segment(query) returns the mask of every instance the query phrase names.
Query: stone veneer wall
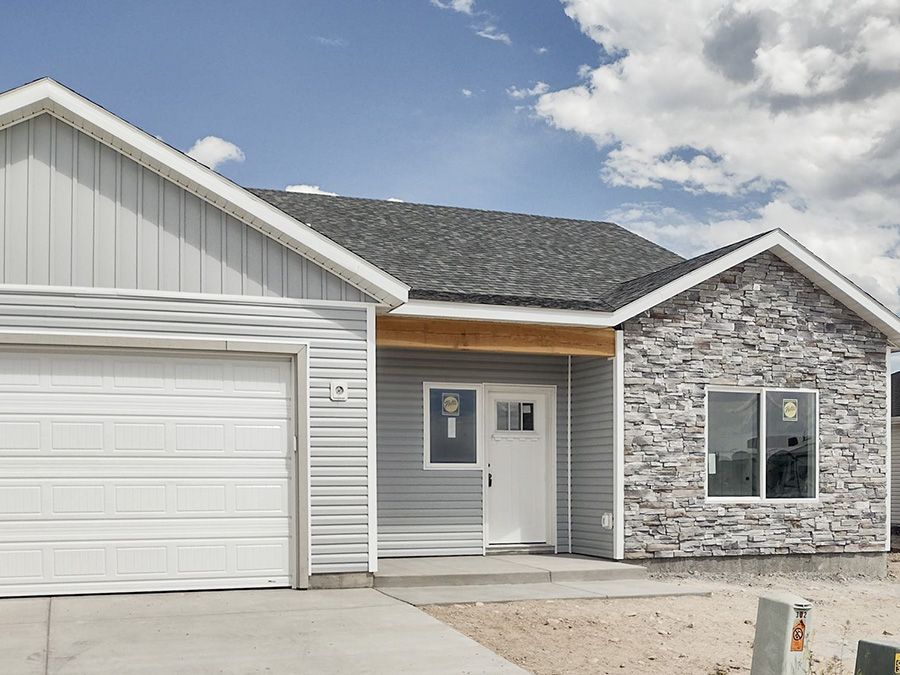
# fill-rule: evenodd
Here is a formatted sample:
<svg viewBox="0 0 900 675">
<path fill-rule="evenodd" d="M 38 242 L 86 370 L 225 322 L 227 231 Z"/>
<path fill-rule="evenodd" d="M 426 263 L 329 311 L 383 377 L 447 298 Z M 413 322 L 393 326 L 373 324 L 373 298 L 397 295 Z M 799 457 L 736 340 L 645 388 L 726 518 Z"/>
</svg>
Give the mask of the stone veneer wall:
<svg viewBox="0 0 900 675">
<path fill-rule="evenodd" d="M 659 305 L 624 324 L 625 456 L 625 557 L 630 559 L 785 554 L 884 552 L 886 535 L 886 337 L 775 256 L 766 252 Z M 819 390 L 819 500 L 815 503 L 710 503 L 705 500 L 705 389 L 707 385 L 804 388 Z"/>
</svg>

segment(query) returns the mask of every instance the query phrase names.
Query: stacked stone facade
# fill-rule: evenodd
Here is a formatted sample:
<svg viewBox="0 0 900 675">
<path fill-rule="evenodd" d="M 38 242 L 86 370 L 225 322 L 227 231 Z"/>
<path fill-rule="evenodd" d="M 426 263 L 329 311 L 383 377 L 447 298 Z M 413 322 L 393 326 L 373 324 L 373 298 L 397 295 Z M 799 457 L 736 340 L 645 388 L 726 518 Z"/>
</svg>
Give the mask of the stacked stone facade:
<svg viewBox="0 0 900 675">
<path fill-rule="evenodd" d="M 625 554 L 630 559 L 789 554 L 884 552 L 886 539 L 887 434 L 886 430 L 886 337 L 771 253 L 763 253 L 631 319 L 624 325 L 625 463 Z M 706 446 L 706 387 L 712 385 L 816 389 L 819 393 L 818 500 L 805 502 L 763 500 L 750 503 L 716 503 L 705 498 Z"/>
</svg>

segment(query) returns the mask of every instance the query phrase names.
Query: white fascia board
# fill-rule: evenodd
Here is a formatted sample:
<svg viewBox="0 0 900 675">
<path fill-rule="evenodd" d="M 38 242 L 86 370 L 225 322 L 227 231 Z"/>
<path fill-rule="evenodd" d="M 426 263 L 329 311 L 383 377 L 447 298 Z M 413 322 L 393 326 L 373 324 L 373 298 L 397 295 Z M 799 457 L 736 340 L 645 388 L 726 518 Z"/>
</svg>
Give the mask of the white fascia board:
<svg viewBox="0 0 900 675">
<path fill-rule="evenodd" d="M 896 345 L 900 339 L 900 317 L 872 297 L 782 231 L 775 230 L 646 295 L 613 313 L 612 325 L 617 325 L 706 280 L 766 251 L 770 251 L 886 335 L 889 341 Z"/>
<path fill-rule="evenodd" d="M 408 300 L 408 286 L 387 273 L 201 164 L 51 79 L 45 78 L 0 95 L 0 123 L 7 125 L 46 111 L 70 123 L 150 169 L 171 180 L 265 234 L 313 261 L 386 305 L 394 307 Z"/>
<path fill-rule="evenodd" d="M 473 303 L 460 303 L 440 301 L 410 300 L 405 304 L 391 311 L 389 315 L 422 318 L 436 318 L 466 320 L 593 327 L 610 327 L 616 324 L 610 323 L 610 313 L 587 311 L 477 304 Z"/>
<path fill-rule="evenodd" d="M 773 247 L 772 252 L 854 312 L 884 333 L 892 345 L 900 345 L 900 317 L 874 298 L 787 235 L 783 235 L 784 242 Z"/>
</svg>

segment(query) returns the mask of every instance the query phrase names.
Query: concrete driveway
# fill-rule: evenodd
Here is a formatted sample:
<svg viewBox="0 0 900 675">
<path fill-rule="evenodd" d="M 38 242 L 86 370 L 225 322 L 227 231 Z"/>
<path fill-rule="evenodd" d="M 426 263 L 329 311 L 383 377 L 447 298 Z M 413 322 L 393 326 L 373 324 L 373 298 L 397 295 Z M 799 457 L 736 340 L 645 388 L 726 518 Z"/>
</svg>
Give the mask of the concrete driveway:
<svg viewBox="0 0 900 675">
<path fill-rule="evenodd" d="M 235 674 L 395 674 L 444 675 L 474 674 L 525 675 L 526 672 L 413 607 L 371 589 L 321 591 L 263 590 L 12 599 L 0 600 L 0 673 L 14 675 L 113 674 L 118 675 Z"/>
</svg>

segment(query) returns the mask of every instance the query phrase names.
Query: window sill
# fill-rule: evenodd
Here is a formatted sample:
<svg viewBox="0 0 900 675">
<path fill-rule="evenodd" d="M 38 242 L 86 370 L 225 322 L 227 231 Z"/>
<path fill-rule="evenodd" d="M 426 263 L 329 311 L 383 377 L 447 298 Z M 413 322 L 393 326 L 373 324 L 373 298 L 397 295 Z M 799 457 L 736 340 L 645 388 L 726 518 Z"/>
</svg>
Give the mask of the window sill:
<svg viewBox="0 0 900 675">
<path fill-rule="evenodd" d="M 482 466 L 479 462 L 478 464 L 424 464 L 424 470 L 450 471 L 457 470 L 479 471 L 482 470 Z"/>
<path fill-rule="evenodd" d="M 790 504 L 815 504 L 820 502 L 819 497 L 809 498 L 785 498 L 781 499 L 775 498 L 747 497 L 714 497 L 706 496 L 704 502 L 712 504 L 763 504 L 767 505 Z"/>
</svg>

